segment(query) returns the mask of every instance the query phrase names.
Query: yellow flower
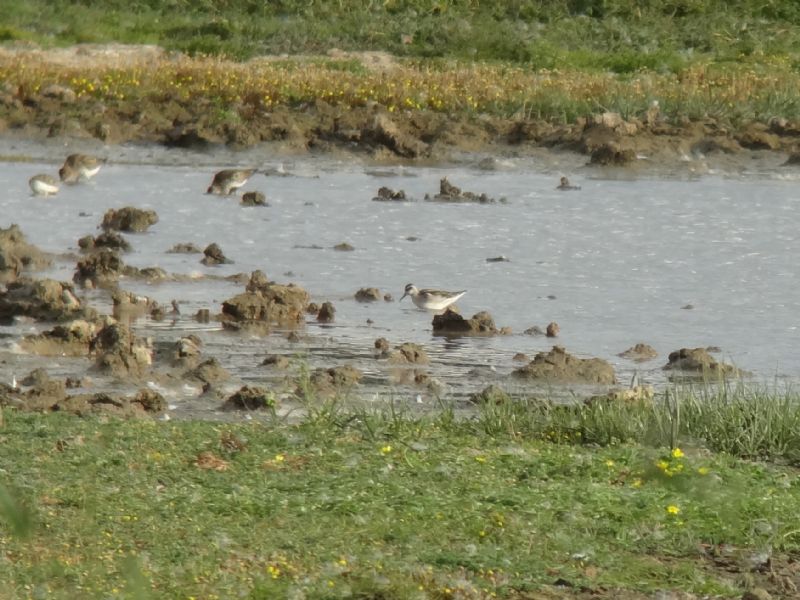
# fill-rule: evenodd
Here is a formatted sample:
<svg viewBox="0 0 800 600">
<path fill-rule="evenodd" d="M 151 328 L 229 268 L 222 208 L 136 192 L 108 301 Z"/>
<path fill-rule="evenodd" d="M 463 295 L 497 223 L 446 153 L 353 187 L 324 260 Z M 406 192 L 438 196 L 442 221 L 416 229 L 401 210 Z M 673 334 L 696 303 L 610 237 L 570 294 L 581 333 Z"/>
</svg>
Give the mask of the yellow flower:
<svg viewBox="0 0 800 600">
<path fill-rule="evenodd" d="M 609 459 L 605 461 L 605 465 L 608 467 L 613 467 L 615 463 L 614 462 L 614 461 Z"/>
<path fill-rule="evenodd" d="M 671 453 L 672 458 L 680 458 L 684 457 L 684 455 L 683 451 L 679 448 L 674 448 Z"/>
<path fill-rule="evenodd" d="M 668 505 L 666 508 L 667 513 L 671 515 L 676 515 L 680 513 L 680 509 L 678 506 L 674 505 Z"/>
<path fill-rule="evenodd" d="M 663 471 L 667 470 L 669 466 L 668 462 L 664 460 L 660 460 L 660 461 L 656 463 L 657 468 L 658 468 Z"/>
<path fill-rule="evenodd" d="M 711 470 L 707 467 L 699 467 L 697 470 L 698 474 L 703 475 L 707 475 L 710 471 Z"/>
<path fill-rule="evenodd" d="M 633 486 L 631 487 L 637 488 L 641 487 L 643 483 L 641 479 L 639 478 L 635 478 L 637 479 L 634 479 L 631 485 Z"/>
<path fill-rule="evenodd" d="M 283 454 L 276 454 L 274 458 L 274 462 L 279 463 L 284 461 L 285 459 L 285 455 Z"/>
<path fill-rule="evenodd" d="M 386 445 L 382 447 L 381 446 L 380 452 L 385 455 L 391 453 L 393 449 L 391 445 Z"/>
</svg>

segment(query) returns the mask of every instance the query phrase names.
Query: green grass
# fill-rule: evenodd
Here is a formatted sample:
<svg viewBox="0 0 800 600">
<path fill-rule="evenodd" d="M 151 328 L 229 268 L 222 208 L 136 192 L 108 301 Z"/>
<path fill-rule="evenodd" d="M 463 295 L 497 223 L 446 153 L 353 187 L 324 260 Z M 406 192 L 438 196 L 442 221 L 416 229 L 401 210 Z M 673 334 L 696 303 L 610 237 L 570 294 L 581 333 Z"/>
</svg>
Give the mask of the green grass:
<svg viewBox="0 0 800 600">
<path fill-rule="evenodd" d="M 779 1 L 672 0 L 643 2 L 628 0 L 519 0 L 501 3 L 477 0 L 301 1 L 228 0 L 220 3 L 207 0 L 141 0 L 135 3 L 121 0 L 1 0 L 0 5 L 0 37 L 61 45 L 85 42 L 157 43 L 172 49 L 245 58 L 262 53 L 321 53 L 333 47 L 352 50 L 384 50 L 401 56 L 458 58 L 523 63 L 536 68 L 580 68 L 632 72 L 641 69 L 674 71 L 699 60 L 761 62 L 766 56 L 798 61 L 800 46 L 800 9 L 796 3 Z"/>
<path fill-rule="evenodd" d="M 425 418 L 395 411 L 365 412 L 332 402 L 317 406 L 302 424 L 125 421 L 5 412 L 5 425 L 0 431 L 0 587 L 8 598 L 235 598 L 455 598 L 518 597 L 561 580 L 595 589 L 649 592 L 664 588 L 725 597 L 740 597 L 743 582 L 716 568 L 703 551 L 725 543 L 744 573 L 750 556 L 768 549 L 775 558 L 797 556 L 800 546 L 796 515 L 800 500 L 800 485 L 792 468 L 743 460 L 723 452 L 713 453 L 681 429 L 675 434 L 682 451 L 612 438 L 602 446 L 583 437 L 553 435 L 552 421 L 539 430 L 519 412 L 483 408 L 474 419 L 456 420 L 449 409 Z M 597 431 L 652 407 L 638 407 L 600 426 L 600 408 L 593 408 Z"/>
</svg>

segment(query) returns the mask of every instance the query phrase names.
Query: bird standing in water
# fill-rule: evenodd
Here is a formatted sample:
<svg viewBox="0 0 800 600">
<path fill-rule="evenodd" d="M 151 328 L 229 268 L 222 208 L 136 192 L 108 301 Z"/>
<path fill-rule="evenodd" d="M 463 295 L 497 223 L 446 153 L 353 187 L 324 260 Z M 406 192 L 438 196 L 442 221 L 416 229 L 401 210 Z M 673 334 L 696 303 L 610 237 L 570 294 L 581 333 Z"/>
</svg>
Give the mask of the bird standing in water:
<svg viewBox="0 0 800 600">
<path fill-rule="evenodd" d="M 211 184 L 207 190 L 207 194 L 229 195 L 246 184 L 249 179 L 256 171 L 256 169 L 225 169 L 215 174 Z"/>
<path fill-rule="evenodd" d="M 71 154 L 66 159 L 63 165 L 59 170 L 59 174 L 61 181 L 67 184 L 74 184 L 80 181 L 87 181 L 96 175 L 105 162 L 105 159 L 99 159 L 93 156 L 82 154 Z"/>
<path fill-rule="evenodd" d="M 413 303 L 419 308 L 427 310 L 443 310 L 453 304 L 465 294 L 466 290 L 454 292 L 430 289 L 419 289 L 410 283 L 405 286 L 405 292 L 400 299 L 401 300 L 407 296 L 411 297 Z"/>
</svg>

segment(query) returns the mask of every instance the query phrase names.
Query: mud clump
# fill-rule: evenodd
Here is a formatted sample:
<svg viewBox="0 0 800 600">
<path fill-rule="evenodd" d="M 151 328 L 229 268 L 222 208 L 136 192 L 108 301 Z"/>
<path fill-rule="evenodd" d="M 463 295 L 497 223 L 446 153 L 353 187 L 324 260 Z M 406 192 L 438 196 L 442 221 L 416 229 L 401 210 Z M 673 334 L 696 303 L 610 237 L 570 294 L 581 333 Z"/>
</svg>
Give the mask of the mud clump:
<svg viewBox="0 0 800 600">
<path fill-rule="evenodd" d="M 10 390 L 4 394 L 0 394 L 0 406 L 8 406 L 28 412 L 65 412 L 81 416 L 93 414 L 103 414 L 122 417 L 134 417 L 162 413 L 167 409 L 167 404 L 161 394 L 144 388 L 131 397 L 110 395 L 105 393 L 91 394 L 67 395 L 67 382 L 51 379 L 43 369 L 38 369 L 24 378 L 24 384 L 33 386 L 25 392 L 18 390 Z"/>
<path fill-rule="evenodd" d="M 117 252 L 107 248 L 103 248 L 98 251 L 92 253 L 77 262 L 75 272 L 73 276 L 73 281 L 86 287 L 106 286 L 116 283 L 125 270 L 125 265 Z"/>
<path fill-rule="evenodd" d="M 504 334 L 506 331 L 497 329 L 493 319 L 489 313 L 484 311 L 475 314 L 470 319 L 466 319 L 456 312 L 448 308 L 443 314 L 435 315 L 432 322 L 433 330 L 433 335 L 454 335 L 491 336 Z"/>
<path fill-rule="evenodd" d="M 153 299 L 127 291 L 117 289 L 112 292 L 113 316 L 118 319 L 125 317 L 138 317 L 150 312 L 158 305 Z"/>
<path fill-rule="evenodd" d="M 96 355 L 95 366 L 98 370 L 108 373 L 115 377 L 125 378 L 129 377 L 138 378 L 144 376 L 152 363 L 152 357 L 151 350 L 142 341 L 138 341 L 129 327 L 108 317 L 105 326 L 97 333 L 90 344 L 90 351 Z"/>
<path fill-rule="evenodd" d="M 371 287 L 366 288 L 360 288 L 354 295 L 355 299 L 359 302 L 366 303 L 379 301 L 382 297 L 380 290 L 377 288 Z"/>
<path fill-rule="evenodd" d="M 15 316 L 26 316 L 41 321 L 64 321 L 81 317 L 93 318 L 96 314 L 94 310 L 84 306 L 74 293 L 73 287 L 69 284 L 49 279 L 35 280 L 25 278 L 7 284 L 5 291 L 0 292 L 0 322 L 10 322 Z"/>
<path fill-rule="evenodd" d="M 335 307 L 331 302 L 325 301 L 319 309 L 317 313 L 316 318 L 317 322 L 324 323 L 329 323 L 334 321 L 335 317 Z"/>
<path fill-rule="evenodd" d="M 203 343 L 199 337 L 192 333 L 177 340 L 171 347 L 169 353 L 171 367 L 192 369 L 198 366 L 201 359 Z"/>
<path fill-rule="evenodd" d="M 81 394 L 67 397 L 56 405 L 55 409 L 80 416 L 103 414 L 123 418 L 134 418 L 162 414 L 168 409 L 167 401 L 158 392 L 144 388 L 131 397 L 115 395 L 105 393 L 87 394 Z"/>
<path fill-rule="evenodd" d="M 223 410 L 249 410 L 274 409 L 277 403 L 274 394 L 264 388 L 257 386 L 244 386 L 226 399 L 223 405 Z"/>
<path fill-rule="evenodd" d="M 26 269 L 31 270 L 40 270 L 50 265 L 50 259 L 40 250 L 28 242 L 18 225 L 14 224 L 4 229 L 0 227 L 0 281 L 12 281 L 20 276 L 21 272 Z"/>
<path fill-rule="evenodd" d="M 412 343 L 407 342 L 397 346 L 394 350 L 386 352 L 386 357 L 391 364 L 429 364 L 430 360 L 426 352 L 422 346 Z"/>
<path fill-rule="evenodd" d="M 96 333 L 96 325 L 85 320 L 79 319 L 62 325 L 58 325 L 52 329 L 38 334 L 26 336 L 20 342 L 21 347 L 27 351 L 42 356 L 87 356 L 90 351 L 90 345 Z"/>
<path fill-rule="evenodd" d="M 662 368 L 665 370 L 680 371 L 686 373 L 704 377 L 722 377 L 743 375 L 745 372 L 731 365 L 719 362 L 712 357 L 705 348 L 684 348 L 671 352 L 668 357 L 668 363 Z"/>
<path fill-rule="evenodd" d="M 374 201 L 380 201 L 385 202 L 389 201 L 402 202 L 411 200 L 407 196 L 405 191 L 403 189 L 396 191 L 390 188 L 384 186 L 379 188 L 376 196 L 371 199 Z"/>
<path fill-rule="evenodd" d="M 200 262 L 206 266 L 210 266 L 222 264 L 228 264 L 233 263 L 224 254 L 220 246 L 215 243 L 212 243 L 203 250 L 204 257 Z"/>
<path fill-rule="evenodd" d="M 243 194 L 241 198 L 240 203 L 242 206 L 251 207 L 259 206 L 264 207 L 269 206 L 266 200 L 266 196 L 262 192 L 258 191 L 250 191 Z"/>
<path fill-rule="evenodd" d="M 247 292 L 258 293 L 263 291 L 267 291 L 272 283 L 263 271 L 259 270 L 255 270 L 251 274 L 246 284 L 245 288 Z"/>
<path fill-rule="evenodd" d="M 112 230 L 139 233 L 146 231 L 152 225 L 156 224 L 159 220 L 156 211 L 141 209 L 129 206 L 119 209 L 110 209 L 105 214 L 101 226 L 105 230 Z"/>
<path fill-rule="evenodd" d="M 256 271 L 251 276 L 251 281 L 248 285 L 248 289 L 252 290 L 238 295 L 223 302 L 222 309 L 223 320 L 241 323 L 246 322 L 256 322 L 285 324 L 302 322 L 310 298 L 308 292 L 302 288 L 293 284 L 285 285 L 269 282 L 264 283 L 260 280 L 263 273 Z"/>
<path fill-rule="evenodd" d="M 199 254 L 203 252 L 198 246 L 192 243 L 178 243 L 168 250 L 167 249 L 167 253 L 182 254 Z"/>
<path fill-rule="evenodd" d="M 621 403 L 639 405 L 652 406 L 655 393 L 653 386 L 645 385 L 647 386 L 635 386 L 631 388 L 612 390 L 605 394 L 593 396 L 585 400 L 584 405 L 589 406 L 605 403 Z"/>
<path fill-rule="evenodd" d="M 424 200 L 434 202 L 473 203 L 487 204 L 488 203 L 495 203 L 499 200 L 489 197 L 486 193 L 477 194 L 467 191 L 463 191 L 456 186 L 451 184 L 445 176 L 440 181 L 440 192 L 432 197 L 427 193 Z M 501 198 L 499 202 L 505 202 L 505 198 Z"/>
<path fill-rule="evenodd" d="M 552 322 L 547 325 L 545 333 L 546 333 L 546 337 L 553 338 L 558 336 L 560 332 L 560 326 L 556 322 Z"/>
<path fill-rule="evenodd" d="M 522 378 L 563 383 L 612 384 L 616 383 L 616 377 L 612 366 L 605 360 L 596 358 L 582 359 L 569 354 L 561 346 L 554 346 L 550 352 L 539 352 L 529 364 L 514 371 L 513 375 Z"/>
<path fill-rule="evenodd" d="M 326 369 L 319 369 L 311 373 L 310 382 L 317 391 L 325 393 L 332 393 L 344 388 L 350 388 L 358 384 L 363 376 L 362 372 L 355 368 L 349 365 L 345 365 Z"/>
<path fill-rule="evenodd" d="M 88 235 L 83 237 L 78 240 L 78 246 L 84 252 L 89 252 L 96 249 L 105 248 L 121 252 L 129 252 L 133 249 L 131 245 L 124 237 L 114 230 L 109 230 L 95 237 Z"/>
<path fill-rule="evenodd" d="M 231 376 L 229 371 L 220 365 L 221 364 L 213 357 L 204 361 L 188 371 L 183 376 L 184 379 L 194 380 L 204 384 L 213 385 L 227 381 Z"/>
<path fill-rule="evenodd" d="M 511 402 L 511 397 L 507 392 L 498 386 L 494 385 L 489 385 L 481 391 L 470 396 L 470 400 L 473 404 L 484 405 L 490 404 L 499 405 L 507 404 Z"/>
<path fill-rule="evenodd" d="M 267 355 L 260 364 L 262 366 L 273 367 L 277 369 L 288 369 L 290 365 L 290 361 L 287 357 L 279 355 Z"/>
<path fill-rule="evenodd" d="M 658 355 L 657 351 L 650 345 L 643 343 L 638 343 L 617 355 L 617 356 L 638 362 L 644 362 L 656 358 Z"/>
<path fill-rule="evenodd" d="M 387 357 L 390 349 L 390 345 L 389 341 L 382 337 L 376 339 L 374 343 L 374 348 L 378 355 L 383 358 Z"/>
<path fill-rule="evenodd" d="M 347 252 L 351 252 L 355 250 L 355 247 L 350 244 L 346 242 L 342 242 L 333 246 L 334 251 Z"/>
</svg>

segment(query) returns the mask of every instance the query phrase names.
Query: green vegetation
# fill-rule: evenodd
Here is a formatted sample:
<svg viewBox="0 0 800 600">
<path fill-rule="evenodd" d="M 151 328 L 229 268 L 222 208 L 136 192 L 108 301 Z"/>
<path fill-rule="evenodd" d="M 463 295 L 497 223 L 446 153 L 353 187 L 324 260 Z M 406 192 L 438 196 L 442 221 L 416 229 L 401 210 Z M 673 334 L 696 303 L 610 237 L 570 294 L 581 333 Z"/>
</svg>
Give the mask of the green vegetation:
<svg viewBox="0 0 800 600">
<path fill-rule="evenodd" d="M 759 583 L 758 565 L 771 556 L 772 581 L 800 550 L 797 516 L 800 488 L 794 468 L 745 460 L 735 455 L 798 461 L 798 398 L 726 389 L 699 397 L 677 390 L 664 402 L 549 408 L 540 403 L 511 404 L 497 398 L 478 409 L 473 419 L 455 419 L 449 408 L 425 417 L 399 411 L 367 412 L 334 401 L 311 405 L 303 423 L 289 424 L 276 417 L 266 423 L 111 421 L 7 412 L 0 434 L 0 560 L 0 587 L 8 598 L 284 598 L 519 598 L 558 581 L 619 597 L 618 590 L 649 592 L 663 588 L 738 598 L 745 587 Z"/>
<path fill-rule="evenodd" d="M 333 47 L 349 50 L 384 50 L 399 56 L 519 62 L 534 68 L 565 68 L 630 72 L 642 69 L 674 72 L 697 61 L 734 62 L 788 61 L 795 67 L 800 56 L 800 5 L 780 0 L 650 0 L 644 3 L 631 0 L 518 0 L 502 2 L 483 0 L 355 0 L 351 1 L 305 0 L 266 1 L 262 0 L 27 0 L 1 0 L 0 5 L 0 37 L 61 45 L 88 42 L 156 43 L 172 49 L 196 53 L 222 54 L 239 59 L 259 54 L 301 53 L 320 54 Z"/>
</svg>

